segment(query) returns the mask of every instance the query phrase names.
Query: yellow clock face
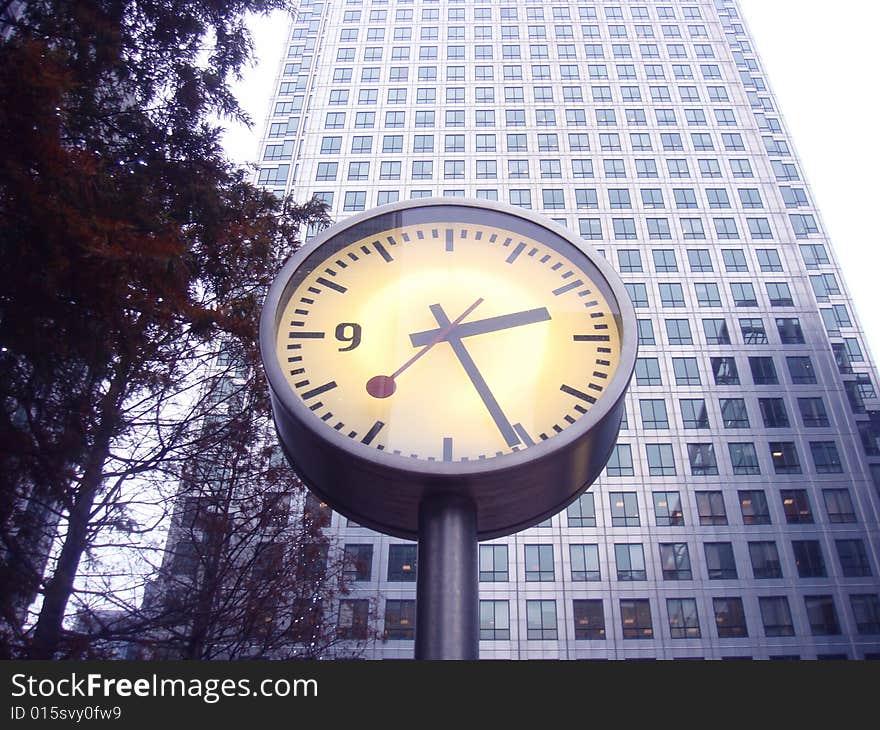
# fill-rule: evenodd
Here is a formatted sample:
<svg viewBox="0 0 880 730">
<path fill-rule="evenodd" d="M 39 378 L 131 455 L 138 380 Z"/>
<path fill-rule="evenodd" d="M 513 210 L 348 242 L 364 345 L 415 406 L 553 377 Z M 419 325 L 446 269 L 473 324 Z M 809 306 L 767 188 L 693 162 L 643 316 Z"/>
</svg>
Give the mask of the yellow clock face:
<svg viewBox="0 0 880 730">
<path fill-rule="evenodd" d="M 538 228 L 515 231 L 478 218 L 472 222 L 450 221 L 413 222 L 353 233 L 347 242 L 319 246 L 293 276 L 278 321 L 275 350 L 289 388 L 311 412 L 316 422 L 366 446 L 407 459 L 454 462 L 491 459 L 533 447 L 573 427 L 602 397 L 619 364 L 621 345 L 619 310 L 601 274 L 584 253 L 561 237 L 541 235 Z"/>
</svg>

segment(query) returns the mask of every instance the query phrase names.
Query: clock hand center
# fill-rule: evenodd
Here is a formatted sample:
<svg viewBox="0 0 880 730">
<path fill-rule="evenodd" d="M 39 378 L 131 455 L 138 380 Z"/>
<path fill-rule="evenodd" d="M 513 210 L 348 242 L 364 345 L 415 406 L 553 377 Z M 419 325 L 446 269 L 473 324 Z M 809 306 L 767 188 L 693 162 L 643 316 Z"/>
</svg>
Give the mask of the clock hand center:
<svg viewBox="0 0 880 730">
<path fill-rule="evenodd" d="M 446 321 L 446 325 L 440 328 L 435 336 L 417 353 L 390 375 L 376 375 L 367 380 L 366 387 L 368 394 L 376 398 L 385 398 L 391 396 L 396 390 L 395 379 L 405 371 L 448 335 L 450 331 L 466 317 L 480 304 L 485 300 L 481 297 L 468 307 L 461 315 L 451 322 Z M 440 308 L 440 304 L 432 305 L 432 312 L 434 307 Z"/>
</svg>

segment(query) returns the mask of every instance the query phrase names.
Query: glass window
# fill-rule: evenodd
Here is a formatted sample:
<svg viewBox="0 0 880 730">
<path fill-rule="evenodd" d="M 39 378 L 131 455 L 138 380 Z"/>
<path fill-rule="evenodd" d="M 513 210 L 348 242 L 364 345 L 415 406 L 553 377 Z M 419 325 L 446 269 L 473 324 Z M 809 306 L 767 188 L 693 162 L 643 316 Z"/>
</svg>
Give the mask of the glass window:
<svg viewBox="0 0 880 730">
<path fill-rule="evenodd" d="M 593 493 L 584 493 L 574 502 L 567 508 L 567 521 L 568 527 L 596 527 L 596 519 L 594 497 Z"/>
<path fill-rule="evenodd" d="M 747 627 L 742 600 L 738 597 L 722 597 L 713 599 L 713 606 L 715 615 L 718 638 L 740 638 L 748 636 Z"/>
<path fill-rule="evenodd" d="M 373 546 L 370 544 L 346 544 L 344 547 L 343 566 L 343 575 L 347 580 L 356 581 L 367 581 L 371 580 L 372 566 Z"/>
<path fill-rule="evenodd" d="M 384 638 L 388 640 L 413 640 L 415 633 L 415 600 L 408 599 L 402 600 L 395 600 L 387 599 L 385 606 L 385 615 Z"/>
<path fill-rule="evenodd" d="M 606 472 L 608 477 L 613 477 L 634 476 L 634 471 L 630 444 L 617 444 L 614 448 L 606 466 Z M 674 464 L 672 473 L 674 474 Z"/>
<path fill-rule="evenodd" d="M 811 441 L 809 444 L 812 458 L 816 472 L 820 474 L 827 473 L 843 473 L 843 467 L 835 441 Z"/>
<path fill-rule="evenodd" d="M 778 385 L 778 378 L 772 357 L 749 357 L 749 363 L 754 385 Z"/>
<path fill-rule="evenodd" d="M 643 546 L 639 543 L 619 543 L 614 545 L 615 551 L 615 558 L 617 569 L 617 581 L 643 581 L 647 579 L 647 574 L 645 564 Z"/>
<path fill-rule="evenodd" d="M 557 624 L 556 605 L 554 600 L 526 600 L 527 616 L 527 640 L 557 640 Z"/>
<path fill-rule="evenodd" d="M 823 498 L 830 523 L 852 523 L 857 521 L 855 510 L 849 490 L 845 488 L 832 488 L 823 490 Z"/>
<path fill-rule="evenodd" d="M 692 575 L 691 565 L 689 557 L 688 547 L 686 543 L 662 543 L 659 545 L 661 566 L 664 580 L 692 580 Z"/>
<path fill-rule="evenodd" d="M 671 639 L 677 639 L 701 638 L 701 634 L 696 602 L 695 598 L 668 598 L 667 603 L 667 609 Z"/>
<path fill-rule="evenodd" d="M 829 595 L 820 595 L 816 596 L 805 596 L 804 600 L 812 635 L 816 636 L 833 635 L 839 635 L 841 631 L 833 598 Z"/>
<path fill-rule="evenodd" d="M 572 577 L 572 581 L 576 582 L 593 581 L 599 581 L 601 578 L 600 571 L 598 545 L 594 544 L 570 544 L 570 554 Z"/>
<path fill-rule="evenodd" d="M 775 473 L 780 474 L 800 474 L 802 471 L 794 442 L 771 442 L 768 444 Z"/>
<path fill-rule="evenodd" d="M 552 582 L 554 579 L 554 570 L 553 545 L 524 545 L 525 555 L 525 577 L 527 582 Z"/>
<path fill-rule="evenodd" d="M 509 579 L 508 568 L 508 549 L 507 545 L 484 545 L 479 545 L 479 578 L 480 582 L 507 582 Z"/>
<path fill-rule="evenodd" d="M 738 576 L 732 543 L 728 542 L 706 542 L 704 546 L 708 576 L 710 580 L 725 580 L 736 579 Z"/>
<path fill-rule="evenodd" d="M 394 544 L 389 547 L 388 574 L 386 579 L 390 582 L 415 582 L 417 571 L 417 546 L 413 544 Z"/>
<path fill-rule="evenodd" d="M 604 640 L 606 636 L 605 621 L 602 599 L 575 599 L 573 603 L 574 626 L 575 640 Z"/>
<path fill-rule="evenodd" d="M 774 579 L 783 577 L 781 563 L 779 556 L 777 547 L 775 541 L 757 541 L 748 543 L 750 557 L 754 578 L 759 579 Z"/>
<path fill-rule="evenodd" d="M 688 454 L 692 476 L 709 476 L 719 474 L 714 449 L 714 445 L 710 443 L 692 443 L 687 445 Z"/>
<path fill-rule="evenodd" d="M 337 628 L 337 636 L 341 639 L 363 640 L 367 638 L 369 611 L 369 601 L 365 599 L 341 599 L 339 607 L 339 614 Z"/>
<path fill-rule="evenodd" d="M 480 640 L 510 640 L 509 602 L 505 600 L 479 600 L 480 629 Z"/>
<path fill-rule="evenodd" d="M 650 603 L 648 599 L 620 599 L 620 605 L 623 639 L 652 639 L 654 635 L 653 630 Z"/>
<path fill-rule="evenodd" d="M 738 495 L 744 525 L 756 525 L 771 524 L 769 507 L 764 490 L 739 490 Z"/>
<path fill-rule="evenodd" d="M 855 594 L 850 596 L 851 606 L 858 633 L 861 634 L 876 634 L 880 633 L 880 597 L 876 594 Z"/>
<path fill-rule="evenodd" d="M 766 637 L 791 636 L 795 634 L 791 613 L 787 597 L 783 596 L 771 596 L 767 597 L 761 596 L 759 602 L 764 630 Z"/>
<path fill-rule="evenodd" d="M 679 403 L 681 412 L 683 425 L 685 429 L 706 429 L 710 428 L 708 415 L 704 399 L 680 399 Z"/>
<path fill-rule="evenodd" d="M 827 573 L 820 543 L 818 540 L 792 540 L 792 546 L 799 577 L 803 578 L 816 577 L 826 577 Z"/>
<path fill-rule="evenodd" d="M 676 472 L 672 444 L 646 444 L 646 453 L 648 461 L 649 475 L 654 476 L 675 476 Z"/>
<path fill-rule="evenodd" d="M 611 511 L 612 526 L 640 526 L 637 496 L 635 492 L 611 492 L 609 496 Z"/>
<path fill-rule="evenodd" d="M 860 539 L 844 539 L 835 541 L 842 572 L 845 577 L 867 577 L 872 575 L 870 563 L 865 546 L 864 541 Z"/>
<path fill-rule="evenodd" d="M 665 491 L 663 492 L 653 492 L 653 497 L 656 525 L 659 526 L 681 526 L 685 524 L 683 515 L 683 511 L 680 493 L 676 491 Z"/>
<path fill-rule="evenodd" d="M 781 497 L 784 511 L 787 523 L 792 524 L 811 524 L 814 522 L 807 491 L 802 489 L 781 490 Z"/>
<path fill-rule="evenodd" d="M 750 442 L 730 442 L 728 446 L 733 472 L 736 475 L 753 475 L 760 474 L 760 468 L 756 451 L 754 444 Z"/>
<path fill-rule="evenodd" d="M 661 399 L 640 399 L 641 420 L 643 428 L 650 430 L 665 429 L 669 427 L 668 419 L 665 401 Z"/>
</svg>

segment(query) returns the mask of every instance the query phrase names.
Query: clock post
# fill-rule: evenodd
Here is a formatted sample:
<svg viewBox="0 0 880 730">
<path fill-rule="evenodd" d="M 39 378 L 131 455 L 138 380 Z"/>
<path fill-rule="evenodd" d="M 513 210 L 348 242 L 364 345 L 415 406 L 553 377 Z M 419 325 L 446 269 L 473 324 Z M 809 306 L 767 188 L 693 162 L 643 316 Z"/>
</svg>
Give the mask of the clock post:
<svg viewBox="0 0 880 730">
<path fill-rule="evenodd" d="M 477 522 L 476 506 L 470 499 L 452 494 L 439 494 L 422 499 L 419 510 L 419 524 L 415 654 L 415 659 L 455 659 L 470 660 L 479 658 L 478 561 Z"/>
<path fill-rule="evenodd" d="M 260 344 L 280 446 L 304 483 L 334 509 L 358 524 L 398 538 L 418 541 L 415 657 L 421 659 L 477 659 L 479 643 L 478 541 L 503 537 L 534 526 L 568 506 L 600 475 L 616 442 L 637 350 L 635 311 L 621 281 L 603 258 L 564 228 L 539 215 L 495 202 L 439 198 L 401 202 L 352 216 L 328 228 L 289 259 L 268 292 L 261 317 Z"/>
</svg>

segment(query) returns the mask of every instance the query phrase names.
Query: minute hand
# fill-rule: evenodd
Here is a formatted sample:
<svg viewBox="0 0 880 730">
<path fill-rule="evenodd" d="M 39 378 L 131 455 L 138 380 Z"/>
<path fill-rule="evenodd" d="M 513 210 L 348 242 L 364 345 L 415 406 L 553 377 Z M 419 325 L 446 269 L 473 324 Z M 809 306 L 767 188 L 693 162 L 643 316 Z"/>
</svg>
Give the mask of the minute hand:
<svg viewBox="0 0 880 730">
<path fill-rule="evenodd" d="M 445 339 L 446 339 L 472 383 L 508 446 L 513 447 L 521 443 L 519 438 L 491 392 L 483 377 L 461 340 L 453 326 Z M 441 305 L 435 304 L 430 306 L 431 311 L 441 328 L 448 327 L 450 322 Z"/>
<path fill-rule="evenodd" d="M 453 335 L 459 339 L 467 337 L 549 320 L 552 319 L 546 307 L 535 309 L 459 324 L 453 327 L 440 341 L 447 340 Z M 442 332 L 443 328 L 430 330 L 414 333 L 410 335 L 411 342 L 414 347 L 422 346 L 430 342 Z"/>
</svg>

